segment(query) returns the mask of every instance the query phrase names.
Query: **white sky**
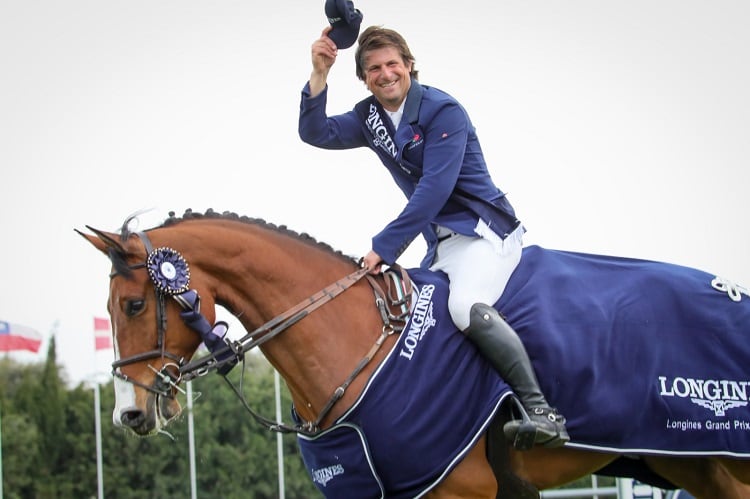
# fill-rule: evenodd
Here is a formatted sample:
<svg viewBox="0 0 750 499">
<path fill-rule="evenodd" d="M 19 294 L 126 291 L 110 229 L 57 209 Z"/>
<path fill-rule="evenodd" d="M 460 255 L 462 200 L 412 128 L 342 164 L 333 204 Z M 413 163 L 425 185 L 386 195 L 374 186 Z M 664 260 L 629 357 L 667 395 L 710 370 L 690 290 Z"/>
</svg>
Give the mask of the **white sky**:
<svg viewBox="0 0 750 499">
<path fill-rule="evenodd" d="M 0 319 L 33 327 L 48 337 L 57 321 L 58 357 L 72 380 L 80 381 L 93 372 L 93 316 L 106 316 L 109 262 L 72 230 L 87 225 L 114 231 L 131 212 L 154 208 L 141 217 L 141 229 L 159 225 L 171 210 L 227 210 L 290 226 L 357 257 L 368 251 L 370 239 L 404 206 L 402 196 L 370 150 L 327 152 L 303 144 L 296 133 L 299 93 L 310 72 L 310 46 L 325 25 L 323 1 L 259 2 L 241 1 L 151 0 L 5 0 L 0 5 Z M 691 266 L 750 285 L 750 231 L 746 220 L 750 142 L 750 4 L 745 0 L 509 1 L 359 0 L 365 25 L 380 24 L 402 32 L 416 57 L 421 82 L 447 90 L 462 102 L 472 117 L 496 183 L 506 191 L 528 229 L 526 242 L 551 248 L 661 260 Z M 341 51 L 330 79 L 329 112 L 344 112 L 367 93 L 354 75 L 353 48 Z M 417 266 L 425 247 L 420 239 L 400 261 L 406 267 Z M 44 359 L 47 341 L 38 355 L 12 354 L 20 359 Z"/>
</svg>

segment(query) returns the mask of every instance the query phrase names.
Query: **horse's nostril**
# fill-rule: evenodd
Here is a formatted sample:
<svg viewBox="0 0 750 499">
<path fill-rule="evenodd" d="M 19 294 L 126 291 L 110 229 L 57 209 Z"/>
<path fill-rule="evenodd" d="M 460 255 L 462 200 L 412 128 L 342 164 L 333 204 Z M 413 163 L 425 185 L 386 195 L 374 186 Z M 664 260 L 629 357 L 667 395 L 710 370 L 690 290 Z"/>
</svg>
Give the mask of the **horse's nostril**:
<svg viewBox="0 0 750 499">
<path fill-rule="evenodd" d="M 127 411 L 123 411 L 120 418 L 123 425 L 128 427 L 133 428 L 140 426 L 143 422 L 145 418 L 143 411 L 139 410 L 129 410 Z"/>
</svg>

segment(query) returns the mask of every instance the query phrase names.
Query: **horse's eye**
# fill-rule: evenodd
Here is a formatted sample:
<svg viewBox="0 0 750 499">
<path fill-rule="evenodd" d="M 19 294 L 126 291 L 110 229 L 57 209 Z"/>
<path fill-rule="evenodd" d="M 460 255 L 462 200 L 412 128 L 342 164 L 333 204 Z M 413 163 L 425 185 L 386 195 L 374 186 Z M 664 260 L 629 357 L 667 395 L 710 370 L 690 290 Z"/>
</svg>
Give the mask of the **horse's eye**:
<svg viewBox="0 0 750 499">
<path fill-rule="evenodd" d="M 139 299 L 132 300 L 127 300 L 125 307 L 125 311 L 126 315 L 132 317 L 136 315 L 141 312 L 144 308 L 145 304 L 145 300 Z"/>
</svg>

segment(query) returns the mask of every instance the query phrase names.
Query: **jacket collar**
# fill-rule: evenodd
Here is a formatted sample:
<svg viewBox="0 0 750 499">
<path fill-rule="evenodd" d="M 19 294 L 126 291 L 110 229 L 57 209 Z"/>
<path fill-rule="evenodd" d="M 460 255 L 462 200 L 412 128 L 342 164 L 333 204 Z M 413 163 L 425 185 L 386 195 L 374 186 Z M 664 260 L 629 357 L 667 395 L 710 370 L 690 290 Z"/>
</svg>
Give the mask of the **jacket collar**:
<svg viewBox="0 0 750 499">
<path fill-rule="evenodd" d="M 401 118 L 407 123 L 412 124 L 418 122 L 419 113 L 423 92 L 422 86 L 413 78 L 411 78 L 411 82 L 409 90 L 407 94 L 403 117 Z"/>
</svg>

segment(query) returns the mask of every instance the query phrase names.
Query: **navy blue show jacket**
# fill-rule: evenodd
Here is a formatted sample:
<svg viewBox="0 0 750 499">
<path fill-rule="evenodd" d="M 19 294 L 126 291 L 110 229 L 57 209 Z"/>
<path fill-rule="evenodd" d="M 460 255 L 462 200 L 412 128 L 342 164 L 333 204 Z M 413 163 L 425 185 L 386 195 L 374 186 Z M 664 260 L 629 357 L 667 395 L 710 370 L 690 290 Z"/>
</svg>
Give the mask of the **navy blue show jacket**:
<svg viewBox="0 0 750 499">
<path fill-rule="evenodd" d="M 401 121 L 396 131 L 380 103 L 372 95 L 356 104 L 353 110 L 336 116 L 326 116 L 327 86 L 317 97 L 310 97 L 309 82 L 302 91 L 299 121 L 299 135 L 304 142 L 324 149 L 345 149 L 368 147 L 376 153 L 408 200 L 400 214 L 372 239 L 372 248 L 388 265 L 393 264 L 420 232 L 427 242 L 427 253 L 421 265 L 425 269 L 433 262 L 437 241 L 435 223 L 461 234 L 476 236 L 475 228 L 481 218 L 502 240 L 520 225 L 513 208 L 502 191 L 495 185 L 488 171 L 475 130 L 466 111 L 453 97 L 438 89 L 420 84 L 412 78 Z"/>
</svg>

